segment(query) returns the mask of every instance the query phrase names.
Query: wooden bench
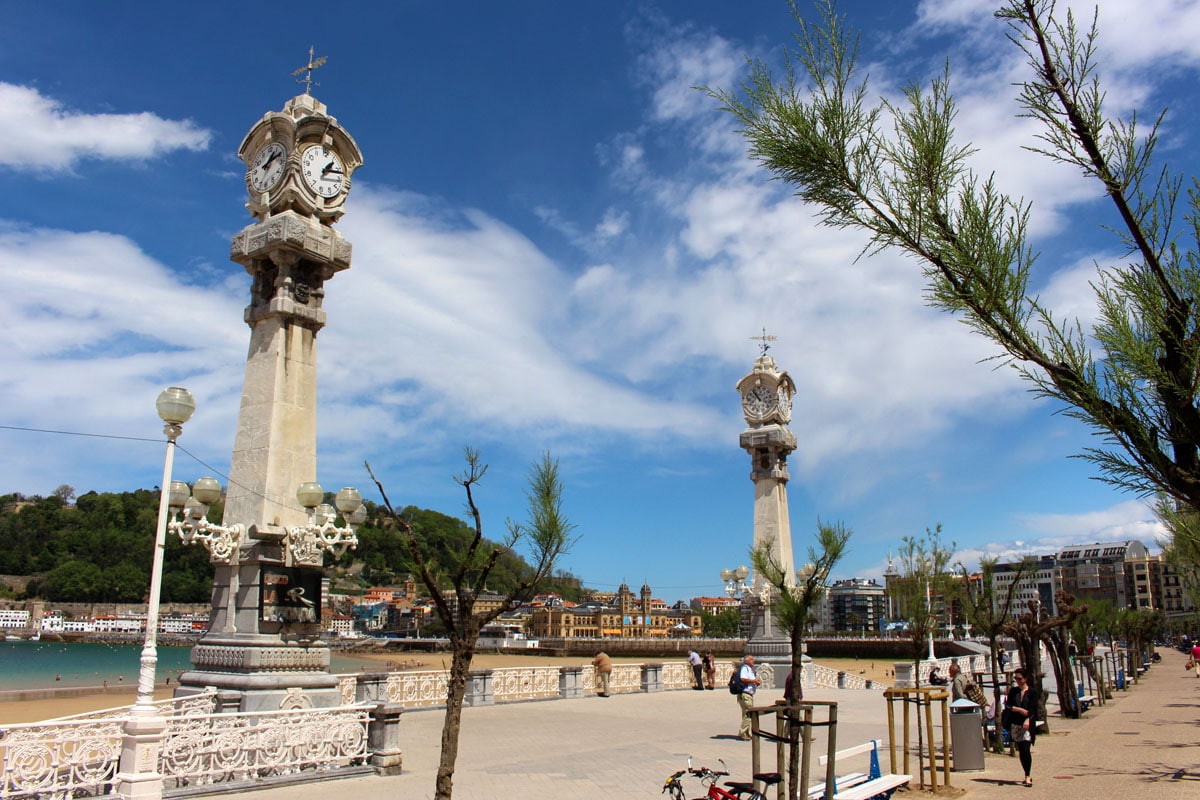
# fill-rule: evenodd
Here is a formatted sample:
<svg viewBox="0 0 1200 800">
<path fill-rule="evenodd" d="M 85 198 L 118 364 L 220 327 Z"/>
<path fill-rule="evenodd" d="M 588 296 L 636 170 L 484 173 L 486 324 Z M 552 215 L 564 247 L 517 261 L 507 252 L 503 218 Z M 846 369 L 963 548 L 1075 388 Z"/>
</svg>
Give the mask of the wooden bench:
<svg viewBox="0 0 1200 800">
<path fill-rule="evenodd" d="M 878 750 L 881 744 L 880 740 L 872 740 L 862 744 L 838 751 L 834 755 L 835 768 L 838 761 L 860 755 L 870 754 L 870 765 L 868 774 L 854 773 L 835 778 L 835 794 L 833 800 L 867 800 L 878 797 L 887 798 L 898 788 L 911 782 L 911 775 L 882 774 L 879 763 Z M 810 786 L 808 793 L 809 800 L 819 800 L 824 797 L 824 782 Z M 829 756 L 820 756 L 818 762 L 822 767 L 828 764 Z"/>
</svg>

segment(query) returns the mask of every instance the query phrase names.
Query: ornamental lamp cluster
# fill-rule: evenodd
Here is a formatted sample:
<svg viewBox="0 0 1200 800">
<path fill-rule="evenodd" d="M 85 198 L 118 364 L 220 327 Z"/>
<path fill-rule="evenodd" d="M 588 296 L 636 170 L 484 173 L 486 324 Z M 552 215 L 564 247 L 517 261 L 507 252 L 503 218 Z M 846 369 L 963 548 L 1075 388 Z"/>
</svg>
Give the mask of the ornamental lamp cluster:
<svg viewBox="0 0 1200 800">
<path fill-rule="evenodd" d="M 731 598 L 739 596 L 746 588 L 745 581 L 749 574 L 749 569 L 743 565 L 733 569 L 723 569 L 720 574 L 721 579 L 725 584 L 725 593 Z"/>
<path fill-rule="evenodd" d="M 296 495 L 298 501 L 308 514 L 308 525 L 288 528 L 288 545 L 296 559 L 305 563 L 320 563 L 321 550 L 327 550 L 339 557 L 348 549 L 355 549 L 358 542 L 356 534 L 357 528 L 366 520 L 367 512 L 359 491 L 352 487 L 344 487 L 335 496 L 334 507 L 324 502 L 324 490 L 317 482 L 305 482 L 300 485 Z M 345 528 L 334 525 L 339 511 L 345 523 Z"/>
<path fill-rule="evenodd" d="M 357 546 L 356 530 L 368 517 L 359 490 L 351 487 L 342 488 L 337 494 L 333 506 L 324 502 L 324 489 L 314 481 L 301 483 L 295 497 L 308 514 L 307 524 L 287 528 L 286 545 L 293 560 L 307 564 L 322 564 L 323 551 L 331 551 L 338 557 Z M 190 487 L 184 481 L 169 481 L 166 504 L 168 515 L 167 529 L 187 544 L 199 543 L 207 549 L 214 561 L 230 564 L 237 563 L 239 550 L 246 537 L 246 527 L 238 522 L 227 526 L 210 522 L 207 518 L 210 509 L 222 496 L 221 484 L 214 477 L 206 476 L 199 479 Z M 170 387 L 159 394 L 156 405 L 159 414 L 166 424 L 164 432 L 172 444 L 182 432 L 182 425 L 190 419 L 196 408 L 194 397 L 182 387 Z M 335 525 L 340 512 L 346 527 Z"/>
</svg>

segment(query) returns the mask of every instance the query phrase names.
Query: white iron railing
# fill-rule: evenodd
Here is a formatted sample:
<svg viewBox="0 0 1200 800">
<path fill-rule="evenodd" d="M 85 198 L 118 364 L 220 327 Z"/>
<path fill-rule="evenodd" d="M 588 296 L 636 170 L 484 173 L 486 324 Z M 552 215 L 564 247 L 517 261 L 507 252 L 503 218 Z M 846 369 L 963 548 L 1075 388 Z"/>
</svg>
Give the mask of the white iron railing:
<svg viewBox="0 0 1200 800">
<path fill-rule="evenodd" d="M 368 755 L 367 741 L 368 709 L 363 706 L 343 706 L 330 708 L 308 708 L 261 712 L 243 712 L 170 717 L 159 764 L 166 790 L 225 783 L 247 783 L 309 771 L 320 773 L 363 763 Z"/>
<path fill-rule="evenodd" d="M 495 703 L 554 698 L 559 696 L 559 684 L 560 668 L 552 666 L 536 667 L 497 668 L 492 671 L 492 690 Z"/>
<path fill-rule="evenodd" d="M 127 705 L 34 723 L 10 725 L 0 731 L 0 800 L 20 798 L 73 798 L 106 795 L 117 772 L 122 742 L 124 720 L 129 715 L 131 707 Z M 189 697 L 155 701 L 158 713 L 168 718 L 178 715 L 210 713 L 213 709 L 214 693 L 204 693 Z"/>
<path fill-rule="evenodd" d="M 158 764 L 166 791 L 222 783 L 259 782 L 306 771 L 325 772 L 362 763 L 367 757 L 369 710 L 364 706 L 284 710 L 268 712 L 213 713 L 215 693 L 155 703 L 167 723 Z M 109 795 L 119 766 L 125 720 L 131 710 L 129 706 L 41 722 L 7 726 L 0 733 L 0 800 L 53 798 L 62 800 Z"/>
</svg>

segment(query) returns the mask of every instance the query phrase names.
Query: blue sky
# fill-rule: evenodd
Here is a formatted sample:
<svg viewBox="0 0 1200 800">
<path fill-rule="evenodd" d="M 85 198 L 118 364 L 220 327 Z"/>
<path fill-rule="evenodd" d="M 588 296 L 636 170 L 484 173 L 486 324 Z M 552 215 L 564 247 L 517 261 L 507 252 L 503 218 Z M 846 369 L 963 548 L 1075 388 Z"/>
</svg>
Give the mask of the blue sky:
<svg viewBox="0 0 1200 800">
<path fill-rule="evenodd" d="M 863 239 L 816 225 L 812 213 L 746 158 L 741 136 L 696 85 L 735 86 L 750 54 L 775 62 L 795 29 L 783 0 L 577 3 L 298 3 L 282 13 L 274 5 L 4 2 L 0 46 L 0 270 L 0 425 L 132 437 L 104 439 L 0 430 L 0 492 L 48 493 L 63 482 L 82 490 L 127 490 L 159 483 L 163 444 L 153 399 L 164 385 L 189 386 L 200 407 L 182 436 L 176 478 L 228 471 L 247 344 L 248 275 L 228 258 L 230 238 L 249 222 L 238 143 L 257 120 L 303 90 L 288 73 L 305 63 L 309 45 L 328 60 L 312 92 L 356 139 L 365 157 L 339 229 L 354 245 L 353 267 L 327 284 L 328 325 L 320 335 L 319 480 L 328 488 L 368 484 L 361 462 L 370 460 L 396 501 L 458 514 L 464 499 L 454 482 L 464 445 L 478 447 L 491 469 L 478 495 L 488 533 L 500 537 L 505 517 L 522 518 L 527 468 L 546 449 L 562 461 L 566 509 L 582 538 L 562 565 L 598 589 L 647 582 L 667 601 L 720 592 L 719 570 L 748 561 L 753 493 L 735 382 L 752 368 L 761 329 L 777 337 L 771 353 L 797 383 L 789 495 L 798 561 L 821 518 L 853 529 L 849 553 L 834 576 L 879 576 L 902 537 L 940 523 L 969 567 L 983 554 L 1049 553 L 1070 542 L 1138 538 L 1152 546 L 1159 529 L 1143 503 L 1093 480 L 1090 465 L 1069 457 L 1093 441 L 1088 431 L 1031 396 L 1012 370 L 981 362 L 994 352 L 954 319 L 924 307 L 918 267 L 887 253 L 854 263 Z M 957 127 L 980 148 L 974 164 L 1035 204 L 1040 296 L 1062 312 L 1091 318 L 1088 277 L 1121 255 L 1097 227 L 1112 219 L 1094 184 L 1021 148 L 1033 131 L 1011 102 L 1023 64 L 985 1 L 844 2 L 879 95 L 937 72 L 949 57 L 962 107 Z M 1174 165 L 1194 171 L 1200 3 L 1147 0 L 1104 7 L 1102 50 L 1113 110 L 1171 108 L 1161 146 Z"/>
</svg>

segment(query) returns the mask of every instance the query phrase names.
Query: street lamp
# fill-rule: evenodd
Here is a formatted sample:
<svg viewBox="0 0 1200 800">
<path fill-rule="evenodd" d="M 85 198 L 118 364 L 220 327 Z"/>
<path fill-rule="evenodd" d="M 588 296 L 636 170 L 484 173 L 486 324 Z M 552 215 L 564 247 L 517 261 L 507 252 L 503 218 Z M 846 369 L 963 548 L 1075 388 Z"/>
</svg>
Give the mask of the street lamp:
<svg viewBox="0 0 1200 800">
<path fill-rule="evenodd" d="M 289 527 L 285 535 L 287 549 L 294 561 L 299 563 L 320 566 L 323 561 L 323 550 L 327 550 L 339 557 L 348 549 L 355 549 L 358 542 L 355 530 L 366 520 L 367 511 L 362 501 L 360 491 L 351 487 L 343 487 L 335 497 L 335 507 L 323 502 L 324 490 L 317 482 L 305 482 L 298 488 L 296 496 L 300 504 L 308 512 L 308 524 Z M 345 527 L 338 527 L 334 524 L 339 511 L 345 523 Z"/>
<path fill-rule="evenodd" d="M 133 713 L 148 716 L 156 715 L 153 701 L 157 657 L 156 644 L 163 565 L 171 490 L 171 480 L 176 439 L 182 434 L 182 425 L 190 419 L 195 410 L 195 400 L 186 388 L 170 387 L 161 392 L 156 401 L 157 412 L 165 424 L 163 429 L 167 442 L 157 521 L 149 597 L 147 606 L 145 639 L 140 659 L 138 691 Z"/>
<path fill-rule="evenodd" d="M 739 566 L 733 570 L 725 569 L 721 571 L 720 576 L 725 585 L 725 592 L 731 599 L 738 596 L 746 589 L 745 580 L 749 574 L 749 569 L 744 566 Z"/>
</svg>

